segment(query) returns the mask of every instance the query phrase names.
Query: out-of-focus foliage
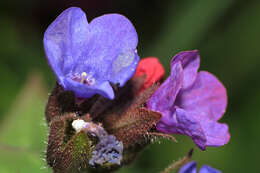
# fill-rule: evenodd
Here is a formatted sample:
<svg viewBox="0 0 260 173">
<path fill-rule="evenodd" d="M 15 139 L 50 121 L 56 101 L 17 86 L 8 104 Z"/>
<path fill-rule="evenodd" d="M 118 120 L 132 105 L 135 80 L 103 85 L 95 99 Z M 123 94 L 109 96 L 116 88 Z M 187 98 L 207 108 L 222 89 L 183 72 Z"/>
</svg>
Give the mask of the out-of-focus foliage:
<svg viewBox="0 0 260 173">
<path fill-rule="evenodd" d="M 45 168 L 45 164 L 43 160 L 44 156 L 44 151 L 45 145 L 43 141 L 46 141 L 47 137 L 46 133 L 47 129 L 44 118 L 43 120 L 44 105 L 46 97 L 46 90 L 39 74 L 32 74 L 29 78 L 21 91 L 14 102 L 11 106 L 5 118 L 1 123 L 0 132 L 0 154 L 1 152 L 0 161 L 0 172 L 40 172 L 44 173 L 49 171 Z"/>
<path fill-rule="evenodd" d="M 42 41 L 43 33 L 47 27 L 61 11 L 71 6 L 78 6 L 85 10 L 90 20 L 94 17 L 107 13 L 115 12 L 124 14 L 131 20 L 136 27 L 139 37 L 138 49 L 141 56 L 158 56 L 169 73 L 169 61 L 179 50 L 199 49 L 201 57 L 201 70 L 207 70 L 217 75 L 227 88 L 229 97 L 229 106 L 222 122 L 226 122 L 230 125 L 231 139 L 229 144 L 220 148 L 208 148 L 205 153 L 196 148 L 193 159 L 197 160 L 199 165 L 208 164 L 225 172 L 234 172 L 238 173 L 251 172 L 259 172 L 258 161 L 260 138 L 258 133 L 260 129 L 259 105 L 260 101 L 260 82 L 259 78 L 260 54 L 259 44 L 260 36 L 260 1 L 254 0 L 211 0 L 182 1 L 176 0 L 166 0 L 162 1 L 156 0 L 144 1 L 134 0 L 130 1 L 110 0 L 90 1 L 92 0 L 66 1 L 58 0 L 54 2 L 50 0 L 42 1 L 22 0 L 18 1 L 0 1 L 0 8 L 0 94 L 0 172 L 50 172 L 43 161 L 45 144 L 47 133 L 47 128 L 44 124 L 44 108 L 48 93 L 45 88 L 51 89 L 55 82 L 55 78 L 47 64 L 42 47 Z M 174 160 L 176 160 L 185 154 L 190 148 L 195 146 L 188 137 L 176 136 L 179 142 L 175 144 L 168 141 L 162 141 L 149 146 L 133 164 L 118 171 L 121 173 L 159 172 Z M 42 76 L 35 75 L 35 70 L 42 74 L 43 82 L 38 79 Z"/>
</svg>

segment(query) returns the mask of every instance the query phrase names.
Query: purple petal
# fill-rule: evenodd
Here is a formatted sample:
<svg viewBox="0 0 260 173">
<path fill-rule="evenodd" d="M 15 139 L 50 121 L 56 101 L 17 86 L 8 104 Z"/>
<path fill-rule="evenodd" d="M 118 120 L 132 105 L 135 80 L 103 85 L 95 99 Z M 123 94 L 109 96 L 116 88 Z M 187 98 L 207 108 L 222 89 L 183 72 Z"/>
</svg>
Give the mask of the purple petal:
<svg viewBox="0 0 260 173">
<path fill-rule="evenodd" d="M 161 111 L 159 112 L 163 115 L 162 116 L 160 120 L 156 125 L 157 130 L 162 132 L 164 133 L 173 134 L 171 133 L 183 134 L 178 131 L 178 122 L 176 118 L 176 109 L 172 110 L 174 111 Z"/>
<path fill-rule="evenodd" d="M 57 77 L 58 82 L 63 86 L 65 90 L 71 90 L 75 92 L 76 96 L 88 98 L 95 94 L 100 94 L 105 97 L 112 99 L 114 94 L 109 82 L 123 86 L 134 74 L 139 58 L 136 49 L 138 40 L 137 38 L 137 34 L 134 27 L 128 19 L 121 15 L 115 14 L 104 15 L 95 19 L 89 24 L 88 24 L 85 13 L 79 8 L 73 7 L 64 11 L 47 29 L 44 36 L 44 45 L 47 58 Z M 85 76 L 87 81 L 89 78 L 94 84 L 85 82 Z M 72 78 L 75 82 L 71 82 Z M 80 84 L 75 84 L 76 81 Z M 79 83 L 85 83 L 85 85 Z"/>
<path fill-rule="evenodd" d="M 207 146 L 216 147 L 221 146 L 228 143 L 229 139 L 230 139 L 230 135 L 228 131 L 228 127 L 226 124 L 222 124 L 211 120 L 204 119 L 200 119 L 200 120 L 196 118 L 196 115 L 190 114 L 181 109 L 177 109 L 176 112 L 176 118 L 178 122 L 178 126 L 176 130 L 179 134 L 184 134 L 191 137 L 196 145 L 200 148 L 200 149 L 205 150 Z"/>
<path fill-rule="evenodd" d="M 215 169 L 207 165 L 203 165 L 205 166 L 202 166 L 199 172 L 200 173 L 221 173 L 221 171 Z"/>
<path fill-rule="evenodd" d="M 219 123 L 214 121 L 210 121 L 202 120 L 200 122 L 201 127 L 203 130 L 204 134 L 206 137 L 206 142 L 204 147 L 201 148 L 205 148 L 207 146 L 213 147 L 217 147 L 222 146 L 228 143 L 230 139 L 230 137 L 229 130 L 227 125 L 223 123 Z"/>
<path fill-rule="evenodd" d="M 198 53 L 198 50 L 194 50 L 192 51 L 185 51 L 181 52 L 174 56 L 171 62 L 171 66 L 172 66 L 176 63 L 180 61 L 182 65 L 184 71 L 183 88 L 183 89 L 187 88 L 192 85 L 195 80 L 196 80 L 197 72 L 199 68 L 200 62 L 200 57 Z"/>
<path fill-rule="evenodd" d="M 213 147 L 221 146 L 228 143 L 229 139 L 230 139 L 230 135 L 228 131 L 228 127 L 226 124 L 222 124 L 211 120 L 205 119 L 197 119 L 198 116 L 185 111 L 185 110 L 177 108 L 176 111 L 176 119 L 178 124 L 173 124 L 175 127 L 174 131 L 172 128 L 172 132 L 175 133 L 183 134 L 191 137 L 196 145 L 200 148 L 200 149 L 205 150 L 207 146 L 215 146 Z"/>
<path fill-rule="evenodd" d="M 203 150 L 205 150 L 206 145 L 207 141 L 207 138 L 203 129 L 200 124 L 201 123 L 194 118 L 194 117 L 189 115 L 185 110 L 178 108 L 176 110 L 176 119 L 178 124 L 173 126 L 176 126 L 175 130 L 176 131 L 172 133 L 183 134 L 191 137 L 196 145 Z"/>
<path fill-rule="evenodd" d="M 171 134 L 172 133 L 177 134 L 181 134 L 189 136 L 193 139 L 194 142 L 200 149 L 205 150 L 207 146 L 221 146 L 225 144 L 229 141 L 230 137 L 228 130 L 228 126 L 226 124 L 222 124 L 214 121 L 205 119 L 206 120 L 199 120 L 195 118 L 196 116 L 192 114 L 190 114 L 183 109 L 177 108 L 176 107 L 174 113 L 168 112 L 161 112 L 163 116 L 160 121 L 157 125 L 157 130 L 161 131 L 162 132 Z"/>
<path fill-rule="evenodd" d="M 161 112 L 163 116 L 162 117 L 157 125 L 157 130 L 158 130 L 165 133 L 174 134 L 181 134 L 185 135 L 190 136 L 199 147 L 200 148 L 204 150 L 206 145 L 206 137 L 202 128 L 201 127 L 199 122 L 194 118 L 186 114 L 185 110 L 179 108 L 175 108 L 175 111 L 171 114 L 172 113 L 165 114 L 165 112 Z"/>
<path fill-rule="evenodd" d="M 176 100 L 175 104 L 189 112 L 193 114 L 196 114 L 196 119 L 200 120 L 207 119 L 214 120 L 216 121 L 220 119 L 224 113 L 227 105 L 227 96 L 225 87 L 222 84 L 215 76 L 207 72 L 203 71 L 199 72 L 196 80 L 194 84 L 189 88 L 185 90 L 181 90 Z"/>
<path fill-rule="evenodd" d="M 156 91 L 148 101 L 147 103 L 147 107 L 152 110 L 160 112 L 166 111 L 170 111 L 173 107 L 174 105 L 175 99 L 178 93 L 181 88 L 183 79 L 183 70 L 181 65 L 180 62 L 173 64 L 171 71 L 171 74 Z"/>
<path fill-rule="evenodd" d="M 178 172 L 181 173 L 196 173 L 197 172 L 196 168 L 197 170 L 196 166 L 196 162 L 195 161 L 191 161 L 193 162 L 190 162 L 181 167 L 180 171 Z"/>
</svg>

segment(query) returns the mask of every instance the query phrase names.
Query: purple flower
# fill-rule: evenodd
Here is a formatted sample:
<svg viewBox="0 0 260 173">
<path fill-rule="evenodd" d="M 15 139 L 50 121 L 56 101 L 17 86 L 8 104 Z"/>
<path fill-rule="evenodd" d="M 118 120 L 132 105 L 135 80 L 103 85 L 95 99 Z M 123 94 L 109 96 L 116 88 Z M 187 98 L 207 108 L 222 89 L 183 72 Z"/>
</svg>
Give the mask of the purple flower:
<svg viewBox="0 0 260 173">
<path fill-rule="evenodd" d="M 48 61 L 54 72 L 60 85 L 62 85 L 64 89 L 73 91 L 77 97 L 84 98 L 88 98 L 96 94 L 98 94 L 110 99 L 114 99 L 114 92 L 109 82 L 122 86 L 131 78 L 134 73 L 139 60 L 136 49 L 138 41 L 137 34 L 134 27 L 126 17 L 118 14 L 109 14 L 96 18 L 89 23 L 88 22 L 85 14 L 80 8 L 72 7 L 61 13 L 53 23 L 49 26 L 44 35 L 44 45 L 45 51 Z"/>
<path fill-rule="evenodd" d="M 227 101 L 226 89 L 216 77 L 208 72 L 204 71 L 198 72 L 200 61 L 197 49 L 193 51 L 187 51 L 181 52 L 174 57 L 171 62 L 171 74 L 161 85 L 147 102 L 147 107 L 152 110 L 160 112 L 162 115 L 161 121 L 156 125 L 158 130 L 165 133 L 176 134 L 182 134 L 190 136 L 199 148 L 205 150 L 206 146 L 221 146 L 229 142 L 230 136 L 227 125 L 217 122 L 222 116 L 226 109 Z"/>
<path fill-rule="evenodd" d="M 196 163 L 197 162 L 194 161 L 190 162 L 181 167 L 180 171 L 178 172 L 181 173 L 195 173 L 197 172 Z M 221 173 L 220 171 L 213 168 L 207 165 L 203 165 L 205 166 L 202 166 L 199 172 L 200 173 Z"/>
</svg>

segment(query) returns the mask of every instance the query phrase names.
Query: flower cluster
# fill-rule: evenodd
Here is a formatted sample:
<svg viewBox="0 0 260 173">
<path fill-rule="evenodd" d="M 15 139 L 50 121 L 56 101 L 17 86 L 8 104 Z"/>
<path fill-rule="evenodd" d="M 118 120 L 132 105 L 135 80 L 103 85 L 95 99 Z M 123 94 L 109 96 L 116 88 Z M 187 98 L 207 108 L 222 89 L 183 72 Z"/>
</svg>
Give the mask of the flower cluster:
<svg viewBox="0 0 260 173">
<path fill-rule="evenodd" d="M 137 52 L 137 34 L 134 27 L 128 19 L 118 14 L 109 14 L 96 18 L 89 23 L 84 12 L 79 8 L 73 7 L 63 11 L 47 29 L 44 35 L 44 46 L 47 59 L 57 78 L 57 83 L 52 92 L 47 103 L 45 116 L 50 129 L 46 156 L 49 166 L 53 168 L 55 172 L 81 172 L 95 170 L 109 172 L 131 162 L 139 151 L 154 139 L 165 138 L 175 140 L 170 134 L 181 134 L 190 136 L 200 149 L 205 150 L 207 146 L 221 146 L 228 143 L 230 137 L 227 124 L 217 122 L 224 114 L 227 103 L 227 97 L 225 88 L 215 76 L 205 71 L 198 72 L 200 58 L 197 50 L 180 52 L 171 60 L 171 72 L 169 77 L 163 82 L 164 69 L 157 58 L 153 57 L 145 58 L 140 61 Z M 187 173 L 196 171 L 196 165 L 194 161 L 180 169 L 180 173 Z M 210 173 L 215 172 L 209 167 L 203 167 L 199 172 L 204 173 L 206 169 Z"/>
</svg>

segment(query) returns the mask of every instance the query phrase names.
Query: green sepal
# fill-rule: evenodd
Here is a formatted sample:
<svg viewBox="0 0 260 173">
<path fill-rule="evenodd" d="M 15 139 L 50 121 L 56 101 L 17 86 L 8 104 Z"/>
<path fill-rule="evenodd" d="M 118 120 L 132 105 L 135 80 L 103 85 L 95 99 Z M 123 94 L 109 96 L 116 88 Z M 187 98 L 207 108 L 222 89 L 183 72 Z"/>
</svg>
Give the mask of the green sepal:
<svg viewBox="0 0 260 173">
<path fill-rule="evenodd" d="M 71 123 L 75 118 L 74 114 L 69 114 L 61 117 L 56 117 L 51 121 L 50 125 L 50 129 L 47 150 L 46 155 L 46 159 L 49 166 L 53 168 L 54 172 L 69 172 L 81 172 L 81 171 L 89 168 L 88 162 L 91 157 L 95 147 L 96 141 L 92 140 L 85 131 L 81 131 L 77 133 L 72 129 Z"/>
</svg>

